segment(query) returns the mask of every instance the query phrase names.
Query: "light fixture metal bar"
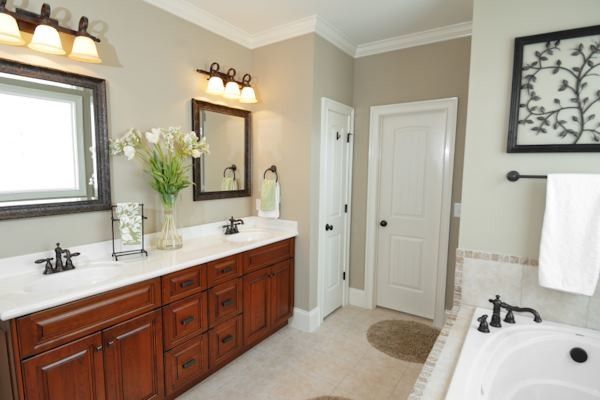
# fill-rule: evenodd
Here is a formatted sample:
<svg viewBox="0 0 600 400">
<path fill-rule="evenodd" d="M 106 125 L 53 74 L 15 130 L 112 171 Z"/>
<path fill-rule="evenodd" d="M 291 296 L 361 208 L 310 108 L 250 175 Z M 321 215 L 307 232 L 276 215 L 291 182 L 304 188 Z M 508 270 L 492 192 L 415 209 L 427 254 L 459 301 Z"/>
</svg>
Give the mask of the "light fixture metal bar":
<svg viewBox="0 0 600 400">
<path fill-rule="evenodd" d="M 227 82 L 232 81 L 236 83 L 240 86 L 245 86 L 244 82 L 233 79 L 227 74 L 220 71 L 212 71 L 212 72 L 200 69 L 195 70 L 201 74 L 209 76 L 217 76 L 221 78 L 224 82 Z"/>
<path fill-rule="evenodd" d="M 14 13 L 6 9 L 3 12 L 13 16 L 17 21 L 19 28 L 22 32 L 34 33 L 36 27 L 43 23 L 51 26 L 60 32 L 62 32 L 74 36 L 82 35 L 82 33 L 72 29 L 61 26 L 57 20 L 52 18 L 45 18 L 40 14 L 19 8 L 18 7 Z M 100 39 L 86 32 L 85 31 L 84 35 L 99 43 Z"/>
</svg>

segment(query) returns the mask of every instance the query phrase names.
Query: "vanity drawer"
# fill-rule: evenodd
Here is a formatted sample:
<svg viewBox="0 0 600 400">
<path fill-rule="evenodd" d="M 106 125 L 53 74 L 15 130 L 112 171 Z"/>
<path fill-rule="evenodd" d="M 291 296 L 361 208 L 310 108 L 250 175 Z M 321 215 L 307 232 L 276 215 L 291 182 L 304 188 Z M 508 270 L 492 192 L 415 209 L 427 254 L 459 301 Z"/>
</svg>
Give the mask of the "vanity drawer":
<svg viewBox="0 0 600 400">
<path fill-rule="evenodd" d="M 209 344 L 210 368 L 216 368 L 228 362 L 241 353 L 243 346 L 243 333 L 242 335 L 243 324 L 242 315 L 220 324 L 209 331 Z"/>
<path fill-rule="evenodd" d="M 193 336 L 208 329 L 207 314 L 207 292 L 203 293 L 175 302 L 163 308 L 164 340 L 165 348 L 169 349 L 178 345 Z"/>
<path fill-rule="evenodd" d="M 168 397 L 209 372 L 208 340 L 207 334 L 203 334 L 190 340 L 179 346 L 165 353 L 165 370 L 166 390 Z"/>
<path fill-rule="evenodd" d="M 270 245 L 255 249 L 242 254 L 243 262 L 243 268 L 244 274 L 255 271 L 264 267 L 269 266 L 288 259 L 294 256 L 294 239 L 290 239 L 278 242 L 277 242 Z"/>
<path fill-rule="evenodd" d="M 185 298 L 190 295 L 201 292 L 207 288 L 206 270 L 204 265 L 200 265 L 173 273 L 162 277 L 162 287 L 163 303 L 167 304 L 167 303 Z"/>
<path fill-rule="evenodd" d="M 236 279 L 212 288 L 208 291 L 209 311 L 209 327 L 213 327 L 218 324 L 227 320 L 241 313 L 243 308 L 242 299 L 242 293 L 243 287 L 241 279 Z"/>
<path fill-rule="evenodd" d="M 70 303 L 23 317 L 17 320 L 18 334 L 22 358 L 25 358 L 116 324 L 160 307 L 161 303 L 160 280 L 157 278 Z"/>
<path fill-rule="evenodd" d="M 212 287 L 225 282 L 231 279 L 237 278 L 242 275 L 242 269 L 239 255 L 236 255 L 227 257 L 207 264 L 207 273 L 208 287 Z"/>
</svg>

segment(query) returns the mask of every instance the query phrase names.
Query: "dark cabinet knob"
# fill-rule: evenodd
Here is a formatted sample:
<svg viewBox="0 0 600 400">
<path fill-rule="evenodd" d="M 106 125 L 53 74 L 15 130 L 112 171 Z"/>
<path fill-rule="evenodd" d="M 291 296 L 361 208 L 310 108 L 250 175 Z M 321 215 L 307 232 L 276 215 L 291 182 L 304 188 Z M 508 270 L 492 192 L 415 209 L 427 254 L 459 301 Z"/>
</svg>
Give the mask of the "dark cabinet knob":
<svg viewBox="0 0 600 400">
<path fill-rule="evenodd" d="M 326 224 L 325 229 L 327 231 L 331 231 L 335 228 L 332 225 L 328 224 Z"/>
<path fill-rule="evenodd" d="M 380 226 L 382 227 L 386 227 L 388 224 L 389 223 L 385 220 L 381 220 L 383 221 L 380 221 Z"/>
</svg>

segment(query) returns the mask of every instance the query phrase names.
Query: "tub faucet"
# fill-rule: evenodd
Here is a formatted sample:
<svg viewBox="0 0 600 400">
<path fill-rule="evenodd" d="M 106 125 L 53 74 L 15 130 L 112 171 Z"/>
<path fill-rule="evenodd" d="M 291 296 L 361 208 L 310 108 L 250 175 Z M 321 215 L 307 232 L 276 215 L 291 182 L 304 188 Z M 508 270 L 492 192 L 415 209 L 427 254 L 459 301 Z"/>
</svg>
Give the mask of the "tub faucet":
<svg viewBox="0 0 600 400">
<path fill-rule="evenodd" d="M 541 323 L 542 319 L 538 311 L 532 308 L 524 307 L 520 307 L 512 306 L 506 303 L 502 302 L 500 306 L 508 311 L 504 322 L 511 323 L 515 323 L 514 318 L 513 312 L 528 312 L 532 314 L 534 319 L 533 320 L 537 323 Z"/>
<path fill-rule="evenodd" d="M 496 295 L 494 299 L 489 299 L 489 302 L 493 304 L 493 311 L 491 321 L 489 325 L 493 326 L 491 327 L 501 328 L 501 310 L 503 302 L 500 299 L 500 295 Z"/>
</svg>

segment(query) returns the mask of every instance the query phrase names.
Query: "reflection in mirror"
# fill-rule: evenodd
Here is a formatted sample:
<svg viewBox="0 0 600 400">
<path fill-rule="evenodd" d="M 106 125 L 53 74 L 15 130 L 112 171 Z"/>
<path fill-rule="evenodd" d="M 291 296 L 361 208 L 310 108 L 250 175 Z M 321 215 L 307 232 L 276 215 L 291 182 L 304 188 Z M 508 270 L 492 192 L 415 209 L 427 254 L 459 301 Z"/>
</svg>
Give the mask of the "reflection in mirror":
<svg viewBox="0 0 600 400">
<path fill-rule="evenodd" d="M 193 100 L 193 118 L 194 130 L 200 137 L 204 137 L 211 145 L 211 153 L 194 162 L 194 200 L 200 200 L 233 197 L 250 196 L 249 163 L 249 130 L 250 112 L 195 100 Z"/>
<path fill-rule="evenodd" d="M 0 59 L 0 109 L 2 113 L 0 120 L 0 131 L 3 141 L 0 151 L 0 219 L 4 219 L 107 209 L 110 205 L 110 195 L 108 179 L 108 167 L 105 150 L 107 139 L 105 116 L 105 102 L 104 81 L 97 79 L 26 65 Z"/>
</svg>

